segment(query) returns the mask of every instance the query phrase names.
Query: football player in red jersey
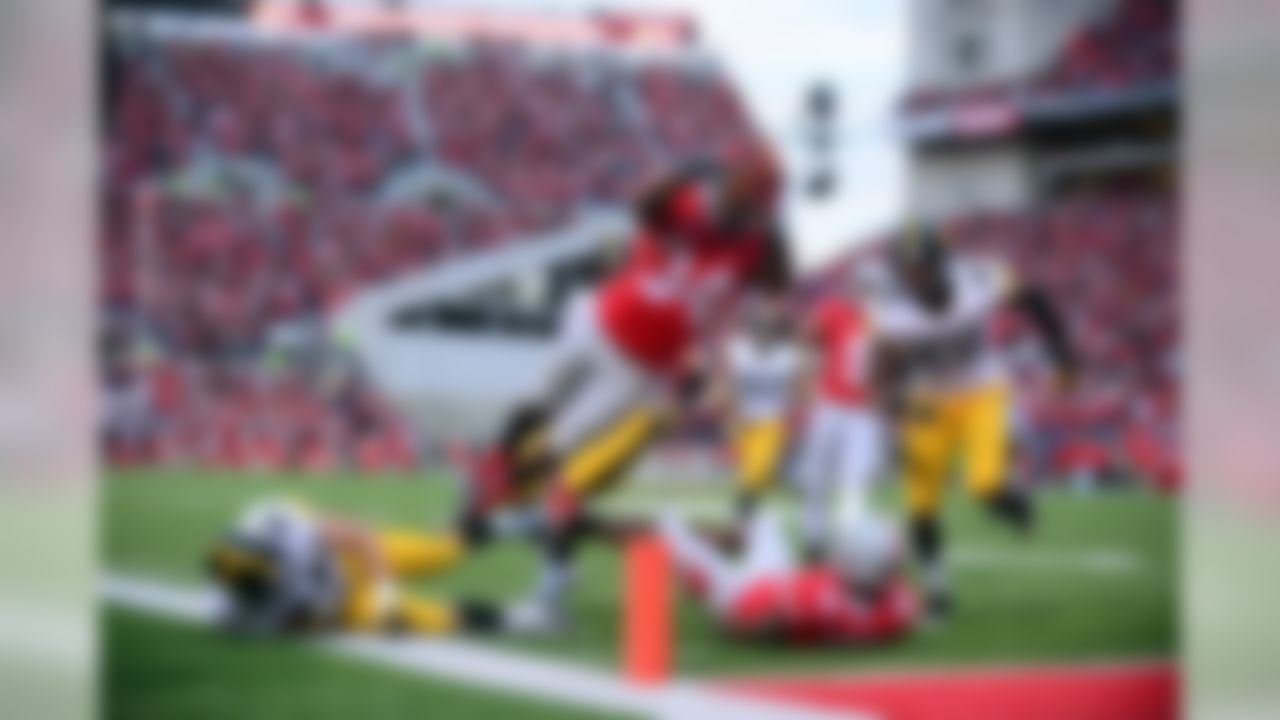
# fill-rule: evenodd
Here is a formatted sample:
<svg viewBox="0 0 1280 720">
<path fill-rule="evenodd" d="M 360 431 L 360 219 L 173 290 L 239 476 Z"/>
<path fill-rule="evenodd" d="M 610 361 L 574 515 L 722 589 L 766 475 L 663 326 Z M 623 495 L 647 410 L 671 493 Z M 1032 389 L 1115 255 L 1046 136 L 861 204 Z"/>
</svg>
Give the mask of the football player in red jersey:
<svg viewBox="0 0 1280 720">
<path fill-rule="evenodd" d="M 763 509 L 751 515 L 739 554 L 730 555 L 676 514 L 667 514 L 659 523 L 659 533 L 673 555 L 677 571 L 714 614 L 721 627 L 735 636 L 807 644 L 870 644 L 887 642 L 905 635 L 915 626 L 919 609 L 918 596 L 901 571 L 901 551 L 898 530 L 889 522 L 866 512 L 841 526 L 829 557 L 820 563 L 797 564 L 777 511 Z"/>
<path fill-rule="evenodd" d="M 817 359 L 812 403 L 799 447 L 795 473 L 801 497 L 806 556 L 816 560 L 826 552 L 835 510 L 856 514 L 863 511 L 875 476 L 883 467 L 886 440 L 881 420 L 870 398 L 872 332 L 867 314 L 856 299 L 842 294 L 833 294 L 820 299 L 814 306 L 809 319 L 808 334 Z"/>
<path fill-rule="evenodd" d="M 528 530 L 529 525 L 497 522 L 496 505 L 539 501 L 538 526 L 549 561 L 537 597 L 557 607 L 567 586 L 570 560 L 576 546 L 588 529 L 582 504 L 621 476 L 657 432 L 671 403 L 687 389 L 700 347 L 741 295 L 755 288 L 777 291 L 790 280 L 786 245 L 775 223 L 776 173 L 768 156 L 754 150 L 714 170 L 678 172 L 646 193 L 636 207 L 637 227 L 628 255 L 619 268 L 591 290 L 573 300 L 564 314 L 549 373 L 538 394 L 512 412 L 495 448 L 484 456 L 475 494 L 463 515 L 462 530 L 473 545 L 510 526 Z"/>
</svg>

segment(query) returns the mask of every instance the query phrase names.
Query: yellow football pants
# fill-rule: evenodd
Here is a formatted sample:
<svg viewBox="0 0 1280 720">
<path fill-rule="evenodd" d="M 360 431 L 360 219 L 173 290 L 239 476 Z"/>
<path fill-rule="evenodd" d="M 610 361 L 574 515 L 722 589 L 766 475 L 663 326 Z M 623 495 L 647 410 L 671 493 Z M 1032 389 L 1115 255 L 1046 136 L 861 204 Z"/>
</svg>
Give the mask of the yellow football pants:
<svg viewBox="0 0 1280 720">
<path fill-rule="evenodd" d="M 377 532 L 378 545 L 393 575 L 397 577 L 413 577 L 437 573 L 456 564 L 464 554 L 464 542 L 454 531 L 429 532 L 409 530 L 387 530 Z"/>
<path fill-rule="evenodd" d="M 786 427 L 782 419 L 767 419 L 744 422 L 734 432 L 734 455 L 738 478 L 739 490 L 752 495 L 759 495 L 773 486 L 780 467 L 787 439 Z"/>
<path fill-rule="evenodd" d="M 949 473 L 956 467 L 966 489 L 980 498 L 989 497 L 1001 488 L 1006 478 L 1009 448 L 1009 387 L 1002 383 L 922 398 L 911 404 L 901 428 L 904 469 L 905 500 L 908 510 L 915 515 L 935 515 L 940 505 Z"/>
<path fill-rule="evenodd" d="M 458 625 L 457 612 L 453 604 L 443 600 L 410 594 L 400 590 L 388 599 L 382 598 L 378 587 L 373 582 L 358 581 L 353 584 L 343 611 L 343 626 L 350 629 L 375 632 L 398 628 L 414 633 L 432 635 L 448 634 L 456 630 Z"/>
<path fill-rule="evenodd" d="M 612 487 L 631 467 L 658 432 L 662 421 L 662 412 L 651 409 L 639 409 L 627 413 L 593 436 L 567 458 L 560 473 L 563 485 L 575 498 L 584 498 L 598 495 Z"/>
<path fill-rule="evenodd" d="M 415 633 L 438 634 L 451 632 L 456 626 L 456 612 L 449 602 L 409 594 L 399 590 L 393 591 L 379 584 L 366 562 L 355 556 L 344 555 L 340 558 L 347 589 L 345 605 L 342 614 L 345 627 L 362 630 L 377 630 L 395 624 Z M 401 530 L 390 530 L 377 532 L 378 547 L 394 578 L 399 579 L 433 574 L 452 566 L 463 556 L 464 544 L 451 532 L 435 533 Z"/>
</svg>

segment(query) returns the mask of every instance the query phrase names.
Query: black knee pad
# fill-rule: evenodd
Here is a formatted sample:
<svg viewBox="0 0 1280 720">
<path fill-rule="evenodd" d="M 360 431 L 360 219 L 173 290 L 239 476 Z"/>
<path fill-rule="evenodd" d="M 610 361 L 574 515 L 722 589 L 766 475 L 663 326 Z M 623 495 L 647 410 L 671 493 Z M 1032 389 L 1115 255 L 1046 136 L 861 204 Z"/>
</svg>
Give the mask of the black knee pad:
<svg viewBox="0 0 1280 720">
<path fill-rule="evenodd" d="M 1034 508 L 1028 494 L 1008 487 L 1002 487 L 999 491 L 987 498 L 987 506 L 990 512 L 999 519 L 1023 531 L 1029 530 L 1034 520 Z"/>
<path fill-rule="evenodd" d="M 570 560 L 583 540 L 587 538 L 593 529 L 593 523 L 589 517 L 579 514 L 568 520 L 561 526 L 550 531 L 546 539 L 545 548 L 548 557 L 554 561 L 562 562 Z"/>
<path fill-rule="evenodd" d="M 499 607 L 490 602 L 474 600 L 463 600 L 458 603 L 456 610 L 459 625 L 462 630 L 473 633 L 492 633 L 502 629 L 503 621 L 503 613 Z"/>
<path fill-rule="evenodd" d="M 509 453 L 513 453 L 525 438 L 546 424 L 549 414 L 545 408 L 536 404 L 527 404 L 516 407 L 508 419 L 499 437 L 499 444 Z"/>
<path fill-rule="evenodd" d="M 477 547 L 486 544 L 492 537 L 492 529 L 485 514 L 477 512 L 465 512 L 456 523 L 456 528 L 465 545 L 469 547 Z"/>
<path fill-rule="evenodd" d="M 937 558 L 941 553 L 943 538 L 941 525 L 937 517 L 930 515 L 918 515 L 912 517 L 910 525 L 911 538 L 913 547 L 918 557 L 923 560 L 930 561 Z"/>
</svg>

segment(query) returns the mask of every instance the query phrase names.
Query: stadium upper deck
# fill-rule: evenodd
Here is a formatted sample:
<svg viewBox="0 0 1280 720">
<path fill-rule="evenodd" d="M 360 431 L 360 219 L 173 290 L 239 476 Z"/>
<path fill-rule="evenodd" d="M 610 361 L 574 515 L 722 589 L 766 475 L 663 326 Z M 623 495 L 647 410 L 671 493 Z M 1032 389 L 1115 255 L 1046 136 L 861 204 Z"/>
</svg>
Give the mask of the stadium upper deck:
<svg viewBox="0 0 1280 720">
<path fill-rule="evenodd" d="M 165 25 L 135 28 L 120 35 L 121 83 L 112 103 L 105 163 L 102 290 L 109 339 L 104 374 L 109 396 L 108 449 L 118 461 L 174 460 L 229 467 L 405 467 L 417 457 L 408 430 L 363 380 L 279 350 L 280 340 L 307 336 L 307 323 L 350 292 L 434 262 L 499 246 L 520 232 L 565 222 L 579 206 L 620 201 L 662 166 L 754 135 L 731 84 L 699 53 L 645 57 L 593 47 L 552 50 L 504 40 L 449 42 L 354 36 L 265 36 L 242 27 Z M 1177 323 L 1171 244 L 1177 230 L 1169 196 L 1147 193 L 1099 200 L 1054 202 L 1024 213 L 967 215 L 951 221 L 959 242 L 1010 254 L 1020 269 L 1064 298 L 1088 363 L 1081 399 L 1069 404 L 1035 400 L 1027 408 L 1044 430 L 1034 444 L 1037 471 L 1136 465 L 1151 475 L 1176 476 Z M 1077 40 L 1042 78 L 1096 76 L 1100 40 Z M 1126 10 L 1080 32 L 1080 38 L 1105 37 Z M 1150 68 L 1116 77 L 1159 79 L 1162 71 Z M 130 363 L 141 338 L 152 363 Z M 1120 277 L 1109 269 L 1119 263 L 1138 274 Z"/>
<path fill-rule="evenodd" d="M 101 293 L 111 353 L 146 346 L 155 373 L 127 372 L 130 363 L 110 358 L 112 396 L 165 395 L 169 406 L 131 414 L 124 399 L 121 423 L 122 456 L 150 456 L 160 451 L 208 464 L 241 464 L 244 446 L 272 446 L 263 456 L 351 456 L 349 436 L 369 434 L 353 425 L 387 429 L 387 445 L 402 446 L 405 433 L 387 412 L 360 412 L 350 408 L 378 404 L 361 382 L 338 401 L 315 380 L 277 392 L 262 391 L 281 377 L 308 377 L 306 372 L 263 373 L 265 358 L 291 357 L 277 348 L 280 336 L 306 334 L 306 324 L 349 293 L 405 272 L 568 222 L 580 208 L 624 202 L 659 169 L 735 146 L 756 133 L 728 81 L 700 52 L 611 52 L 607 46 L 553 46 L 514 39 L 270 33 L 232 21 L 131 16 L 120 19 L 114 39 L 117 86 L 109 101 L 104 165 Z M 281 397 L 302 393 L 329 429 L 300 430 Z M 180 437 L 199 438 L 202 424 L 225 441 L 217 452 L 189 447 Z M 236 402 L 261 421 L 236 427 L 234 410 L 213 407 Z M 149 390 L 153 374 L 186 392 Z M 299 433 L 328 440 L 261 439 Z"/>
<path fill-rule="evenodd" d="M 930 142 L 967 137 L 985 138 L 1008 135 L 1029 124 L 1046 121 L 1104 118 L 1119 113 L 1169 107 L 1176 95 L 1178 68 L 1178 37 L 1176 33 L 1176 6 L 1171 0 L 1114 0 L 1107 12 L 1069 32 L 1046 64 L 1016 77 L 984 77 L 980 72 L 973 82 L 943 87 L 919 86 L 903 99 L 902 111 L 914 139 Z"/>
</svg>

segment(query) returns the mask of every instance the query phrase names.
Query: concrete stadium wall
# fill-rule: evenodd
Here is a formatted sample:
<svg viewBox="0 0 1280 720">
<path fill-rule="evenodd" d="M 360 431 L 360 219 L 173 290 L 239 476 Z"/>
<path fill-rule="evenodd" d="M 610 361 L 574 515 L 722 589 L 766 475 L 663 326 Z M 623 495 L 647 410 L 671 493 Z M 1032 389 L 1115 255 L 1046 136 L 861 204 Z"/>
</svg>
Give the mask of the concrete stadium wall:
<svg viewBox="0 0 1280 720">
<path fill-rule="evenodd" d="M 1026 207 L 1034 197 L 1033 165 L 1030 150 L 1013 143 L 917 152 L 910 167 L 909 213 L 915 220 L 936 221 L 967 213 L 981 211 L 1010 211 Z"/>
<path fill-rule="evenodd" d="M 910 85 L 912 90 L 929 89 L 955 90 L 1024 79 L 1044 69 L 1061 50 L 1066 39 L 1084 23 L 1100 16 L 1114 5 L 1114 0 L 913 0 L 911 15 Z"/>
<path fill-rule="evenodd" d="M 439 440 L 484 438 L 491 434 L 502 413 L 532 388 L 545 371 L 551 343 L 550 338 L 532 339 L 526 335 L 469 334 L 398 326 L 391 320 L 400 310 L 433 300 L 454 298 L 495 282 L 599 251 L 605 243 L 630 229 L 625 214 L 607 209 L 585 214 L 569 227 L 545 236 L 512 240 L 505 248 L 449 262 L 366 291 L 335 310 L 328 323 L 331 336 L 351 348 L 372 382 L 429 438 Z"/>
</svg>

